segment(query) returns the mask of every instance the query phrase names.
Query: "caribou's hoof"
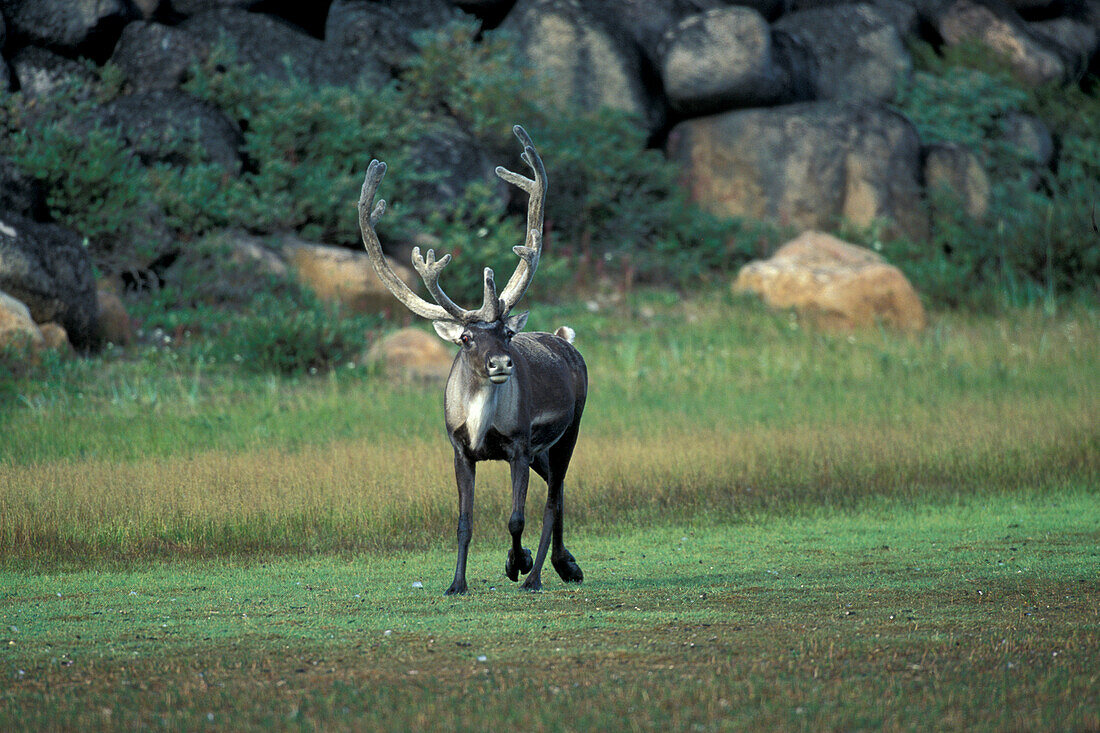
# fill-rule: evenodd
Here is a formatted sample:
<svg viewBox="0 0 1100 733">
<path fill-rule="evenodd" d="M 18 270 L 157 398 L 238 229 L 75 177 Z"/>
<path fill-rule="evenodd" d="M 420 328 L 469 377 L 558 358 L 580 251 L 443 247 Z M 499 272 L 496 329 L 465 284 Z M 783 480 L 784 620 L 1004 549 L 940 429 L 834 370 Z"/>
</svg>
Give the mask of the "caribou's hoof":
<svg viewBox="0 0 1100 733">
<path fill-rule="evenodd" d="M 576 562 L 574 557 L 568 551 L 564 551 L 563 555 L 557 558 L 552 557 L 551 562 L 554 568 L 563 581 L 568 583 L 572 582 L 579 583 L 583 581 L 584 575 L 582 570 Z"/>
<path fill-rule="evenodd" d="M 513 549 L 509 549 L 505 567 L 505 574 L 510 580 L 514 582 L 518 581 L 519 574 L 527 574 L 533 567 L 532 555 L 529 549 L 524 548 L 522 555 L 518 564 L 516 563 Z"/>
<path fill-rule="evenodd" d="M 522 585 L 522 589 L 528 591 L 533 592 L 542 591 L 542 585 L 540 575 L 536 574 L 528 576 Z"/>
<path fill-rule="evenodd" d="M 467 593 L 467 585 L 465 580 L 460 581 L 456 579 L 445 592 L 445 596 L 460 595 Z"/>
</svg>

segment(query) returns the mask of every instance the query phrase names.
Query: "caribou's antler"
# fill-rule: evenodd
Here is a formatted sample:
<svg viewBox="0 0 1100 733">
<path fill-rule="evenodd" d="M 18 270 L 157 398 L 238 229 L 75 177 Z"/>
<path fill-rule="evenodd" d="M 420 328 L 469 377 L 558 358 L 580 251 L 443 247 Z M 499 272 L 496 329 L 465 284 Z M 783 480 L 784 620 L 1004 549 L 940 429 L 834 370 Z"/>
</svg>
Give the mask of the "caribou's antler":
<svg viewBox="0 0 1100 733">
<path fill-rule="evenodd" d="M 501 295 L 504 311 L 509 312 L 523 296 L 530 284 L 537 268 L 541 251 L 545 199 L 547 190 L 547 177 L 543 163 L 526 131 L 517 124 L 512 130 L 525 148 L 521 158 L 534 173 L 534 181 L 502 167 L 496 167 L 497 176 L 529 193 L 529 202 L 527 216 L 526 239 L 524 245 L 512 248 L 521 260 Z"/>
<path fill-rule="evenodd" d="M 374 269 L 387 289 L 413 313 L 424 318 L 469 323 L 481 321 L 492 322 L 507 314 L 525 293 L 537 268 L 541 249 L 541 235 L 546 187 L 545 169 L 527 133 L 518 125 L 512 129 L 525 148 L 521 157 L 536 175 L 534 181 L 498 166 L 496 174 L 530 194 L 525 244 L 512 248 L 521 261 L 498 299 L 493 270 L 485 267 L 483 304 L 478 310 L 464 310 L 448 297 L 439 284 L 439 275 L 452 258 L 448 253 L 437 260 L 433 249 L 429 249 L 423 257 L 418 246 L 413 249 L 411 261 L 437 304 L 429 303 L 418 296 L 394 273 L 385 259 L 374 227 L 386 208 L 385 200 L 381 200 L 372 208 L 376 192 L 386 172 L 386 164 L 373 159 L 368 168 L 358 204 L 360 227 L 365 248 Z"/>
</svg>

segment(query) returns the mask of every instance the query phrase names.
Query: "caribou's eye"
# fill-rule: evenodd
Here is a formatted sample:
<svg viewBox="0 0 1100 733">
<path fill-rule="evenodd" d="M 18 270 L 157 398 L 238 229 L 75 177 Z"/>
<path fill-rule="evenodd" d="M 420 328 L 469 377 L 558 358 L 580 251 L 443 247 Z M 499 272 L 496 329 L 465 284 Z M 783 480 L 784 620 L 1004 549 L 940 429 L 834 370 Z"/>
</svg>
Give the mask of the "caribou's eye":
<svg viewBox="0 0 1100 733">
<path fill-rule="evenodd" d="M 460 337 L 460 341 L 464 346 L 468 346 L 473 341 L 468 333 L 463 333 Z"/>
<path fill-rule="evenodd" d="M 506 329 L 504 335 L 506 340 L 510 340 L 515 336 L 515 332 L 509 329 Z"/>
</svg>

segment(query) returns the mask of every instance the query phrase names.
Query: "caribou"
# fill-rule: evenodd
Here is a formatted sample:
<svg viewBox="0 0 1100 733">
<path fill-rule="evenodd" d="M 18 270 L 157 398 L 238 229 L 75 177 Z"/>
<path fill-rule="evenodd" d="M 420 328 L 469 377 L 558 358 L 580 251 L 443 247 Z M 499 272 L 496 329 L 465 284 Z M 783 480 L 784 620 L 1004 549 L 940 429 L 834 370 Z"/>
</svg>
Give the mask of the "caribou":
<svg viewBox="0 0 1100 733">
<path fill-rule="evenodd" d="M 532 179 L 497 166 L 496 175 L 528 194 L 525 243 L 512 248 L 520 261 L 498 297 L 492 268 L 483 269 L 483 302 L 477 310 L 465 310 L 448 297 L 439 284 L 441 271 L 452 260 L 449 253 L 437 259 L 432 248 L 423 257 L 418 246 L 412 250 L 412 263 L 435 302 L 424 301 L 395 274 L 385 260 L 375 226 L 387 207 L 384 199 L 373 203 L 387 166 L 373 159 L 367 170 L 358 204 L 359 222 L 365 249 L 378 276 L 388 289 L 413 314 L 431 320 L 438 336 L 459 346 L 446 384 L 444 399 L 445 425 L 453 448 L 458 497 L 458 551 L 454 578 L 445 595 L 467 593 L 466 568 L 471 532 L 476 463 L 495 459 L 509 462 L 512 488 L 512 512 L 507 526 L 513 540 L 505 564 L 505 575 L 515 583 L 525 573 L 524 589 L 541 590 L 541 572 L 548 550 L 552 566 L 564 582 L 582 582 L 583 572 L 563 542 L 563 485 L 576 441 L 587 394 L 587 367 L 573 343 L 576 333 L 564 326 L 552 333 L 522 331 L 529 313 L 510 314 L 532 282 L 540 260 L 547 181 L 544 165 L 526 131 L 518 125 L 512 129 L 524 149 L 520 157 L 534 175 Z M 525 524 L 525 506 L 531 468 L 546 482 L 548 491 L 540 539 L 534 561 L 521 540 Z"/>
</svg>

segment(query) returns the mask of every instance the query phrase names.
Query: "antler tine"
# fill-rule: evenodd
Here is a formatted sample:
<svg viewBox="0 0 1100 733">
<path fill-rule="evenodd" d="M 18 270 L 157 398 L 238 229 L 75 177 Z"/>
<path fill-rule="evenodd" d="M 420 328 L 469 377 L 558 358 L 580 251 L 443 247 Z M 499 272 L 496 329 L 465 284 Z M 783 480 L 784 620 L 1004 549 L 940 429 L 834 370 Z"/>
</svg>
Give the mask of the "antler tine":
<svg viewBox="0 0 1100 733">
<path fill-rule="evenodd" d="M 541 252 L 544 209 L 547 187 L 547 177 L 543 163 L 526 131 L 517 124 L 512 130 L 524 148 L 521 158 L 534 174 L 533 180 L 501 167 L 496 168 L 497 175 L 507 182 L 518 187 L 529 195 L 525 244 L 512 249 L 521 259 L 500 297 L 504 314 L 510 311 L 523 296 L 530 284 L 537 268 Z"/>
<path fill-rule="evenodd" d="M 439 305 L 450 315 L 451 319 L 464 323 L 469 322 L 472 312 L 462 308 L 453 302 L 442 289 L 439 283 L 439 276 L 443 269 L 452 259 L 451 254 L 446 254 L 437 261 L 433 249 L 428 249 L 426 257 L 422 257 L 418 246 L 412 249 L 412 260 L 414 267 L 421 276 L 429 292 Z"/>
<path fill-rule="evenodd" d="M 373 267 L 380 280 L 395 297 L 413 313 L 424 318 L 435 320 L 457 320 L 456 316 L 441 305 L 434 305 L 422 299 L 414 292 L 392 271 L 383 254 L 380 242 L 374 227 L 386 210 L 385 200 L 379 200 L 372 210 L 375 195 L 387 169 L 386 163 L 373 159 L 367 169 L 358 204 L 359 222 L 364 246 Z M 449 260 L 449 254 L 438 263 L 432 263 L 436 267 L 435 278 L 438 279 L 438 272 Z M 457 308 L 448 298 L 448 303 Z"/>
</svg>

